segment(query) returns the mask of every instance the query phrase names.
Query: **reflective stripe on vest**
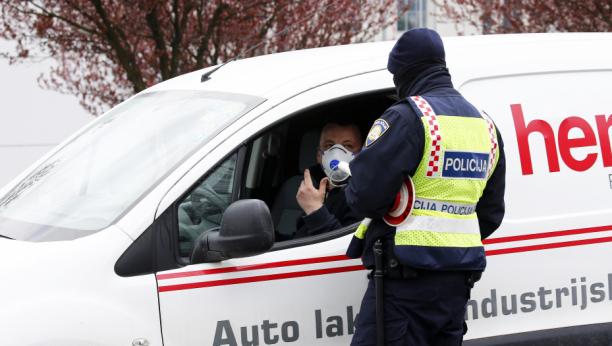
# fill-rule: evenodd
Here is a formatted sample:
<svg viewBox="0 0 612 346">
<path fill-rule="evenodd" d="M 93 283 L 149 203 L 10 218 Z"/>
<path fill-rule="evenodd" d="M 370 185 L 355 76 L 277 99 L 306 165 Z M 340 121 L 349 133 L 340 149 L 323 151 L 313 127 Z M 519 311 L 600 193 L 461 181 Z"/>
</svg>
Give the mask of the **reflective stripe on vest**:
<svg viewBox="0 0 612 346">
<path fill-rule="evenodd" d="M 478 220 L 474 219 L 449 219 L 437 217 L 425 216 L 411 216 L 405 223 L 397 227 L 395 239 L 396 243 L 409 245 L 439 247 L 471 247 L 482 246 Z"/>
<path fill-rule="evenodd" d="M 457 215 L 469 215 L 474 213 L 476 208 L 477 204 L 468 204 L 447 202 L 421 198 L 415 198 L 413 205 L 413 210 L 428 210 L 435 211 Z"/>
</svg>

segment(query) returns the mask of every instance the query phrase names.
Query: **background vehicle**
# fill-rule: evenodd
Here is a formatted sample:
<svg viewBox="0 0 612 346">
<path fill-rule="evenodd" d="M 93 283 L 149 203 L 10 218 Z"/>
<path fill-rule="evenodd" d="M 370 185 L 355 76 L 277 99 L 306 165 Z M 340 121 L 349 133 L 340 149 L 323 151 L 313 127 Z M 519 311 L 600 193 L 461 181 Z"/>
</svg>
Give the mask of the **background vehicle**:
<svg viewBox="0 0 612 346">
<path fill-rule="evenodd" d="M 289 233 L 299 210 L 294 198 L 304 168 L 314 163 L 318 131 L 325 116 L 347 111 L 363 122 L 363 132 L 396 99 L 391 76 L 385 68 L 392 41 L 284 53 L 233 62 L 213 74 L 208 82 L 200 83 L 201 71 L 170 80 L 139 94 L 88 125 L 0 191 L 0 235 L 13 239 L 0 238 L 1 287 L 0 338 L 7 345 L 125 345 L 145 338 L 151 345 L 236 345 L 254 344 L 349 345 L 367 279 L 360 262 L 343 256 L 356 225 L 320 236 L 277 243 L 269 250 L 264 246 L 231 256 L 215 229 L 226 221 L 249 217 L 257 221 L 268 216 L 262 207 L 230 210 L 232 202 L 255 198 L 267 203 L 274 228 Z M 489 264 L 468 305 L 469 344 L 555 343 L 557 337 L 565 337 L 564 343 L 611 342 L 612 266 L 607 255 L 612 247 L 612 180 L 609 129 L 612 104 L 606 82 L 612 70 L 612 36 L 605 34 L 543 34 L 445 38 L 448 63 L 456 89 L 493 118 L 504 139 L 508 170 L 506 199 L 507 213 L 501 228 L 485 243 Z M 242 228 L 245 238 L 266 233 L 253 222 L 253 230 Z"/>
</svg>

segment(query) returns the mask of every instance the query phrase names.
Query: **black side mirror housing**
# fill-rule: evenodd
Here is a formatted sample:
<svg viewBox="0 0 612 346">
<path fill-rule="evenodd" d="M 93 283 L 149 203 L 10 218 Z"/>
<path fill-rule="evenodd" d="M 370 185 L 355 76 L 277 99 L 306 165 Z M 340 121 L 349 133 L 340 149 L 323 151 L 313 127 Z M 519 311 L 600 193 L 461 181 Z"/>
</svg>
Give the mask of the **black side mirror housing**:
<svg viewBox="0 0 612 346">
<path fill-rule="evenodd" d="M 254 199 L 238 200 L 229 206 L 225 212 L 219 228 L 209 230 L 201 234 L 195 242 L 190 254 L 190 264 L 224 261 L 231 258 L 239 258 L 257 255 L 267 252 L 271 249 L 275 242 L 273 223 L 269 209 L 263 201 Z"/>
</svg>

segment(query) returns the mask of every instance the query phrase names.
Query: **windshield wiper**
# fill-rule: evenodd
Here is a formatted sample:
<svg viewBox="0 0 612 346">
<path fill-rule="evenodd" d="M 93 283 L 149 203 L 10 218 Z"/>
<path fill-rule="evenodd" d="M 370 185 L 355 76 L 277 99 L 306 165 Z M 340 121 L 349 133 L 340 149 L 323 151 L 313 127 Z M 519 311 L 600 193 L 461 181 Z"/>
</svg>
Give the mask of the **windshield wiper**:
<svg viewBox="0 0 612 346">
<path fill-rule="evenodd" d="M 14 239 L 0 234 L 0 237 L 12 240 L 14 240 Z"/>
</svg>

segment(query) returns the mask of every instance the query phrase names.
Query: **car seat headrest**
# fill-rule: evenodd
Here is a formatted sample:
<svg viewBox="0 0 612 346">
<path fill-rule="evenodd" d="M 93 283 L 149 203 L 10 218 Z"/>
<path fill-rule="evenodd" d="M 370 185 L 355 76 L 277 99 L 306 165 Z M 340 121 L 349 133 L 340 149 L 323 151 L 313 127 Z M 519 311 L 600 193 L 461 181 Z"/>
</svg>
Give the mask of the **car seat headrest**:
<svg viewBox="0 0 612 346">
<path fill-rule="evenodd" d="M 312 166 L 317 164 L 316 148 L 317 148 L 319 144 L 320 134 L 318 131 L 309 131 L 303 135 L 301 142 L 300 148 L 299 167 L 301 174 L 308 168 Z"/>
</svg>

